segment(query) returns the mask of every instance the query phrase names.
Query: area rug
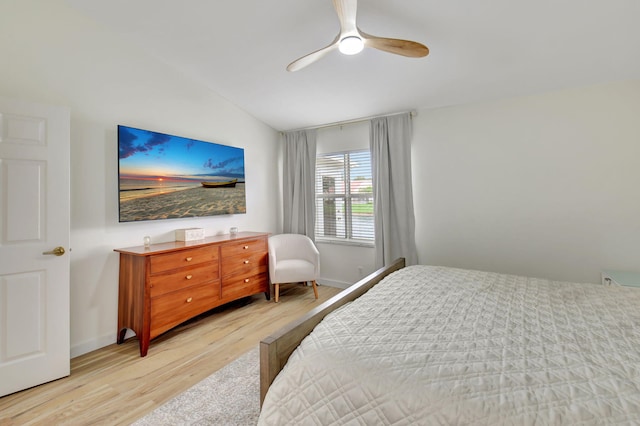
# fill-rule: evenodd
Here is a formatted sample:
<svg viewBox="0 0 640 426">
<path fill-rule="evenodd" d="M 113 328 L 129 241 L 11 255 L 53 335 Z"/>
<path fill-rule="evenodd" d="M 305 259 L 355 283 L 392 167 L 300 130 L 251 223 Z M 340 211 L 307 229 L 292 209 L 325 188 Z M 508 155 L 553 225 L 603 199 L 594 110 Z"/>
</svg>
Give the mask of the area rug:
<svg viewBox="0 0 640 426">
<path fill-rule="evenodd" d="M 258 346 L 251 350 L 213 374 L 132 424 L 138 426 L 179 425 L 240 425 L 245 426 L 256 425 L 259 415 L 259 356 Z"/>
</svg>

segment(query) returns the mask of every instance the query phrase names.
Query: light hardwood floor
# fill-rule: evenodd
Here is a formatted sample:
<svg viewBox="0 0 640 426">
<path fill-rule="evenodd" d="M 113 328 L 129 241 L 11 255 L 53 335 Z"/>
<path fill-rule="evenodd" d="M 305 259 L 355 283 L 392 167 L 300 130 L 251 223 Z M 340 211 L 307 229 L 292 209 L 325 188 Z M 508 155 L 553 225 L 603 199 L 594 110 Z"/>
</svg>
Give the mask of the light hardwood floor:
<svg viewBox="0 0 640 426">
<path fill-rule="evenodd" d="M 280 302 L 267 301 L 261 294 L 215 309 L 176 328 L 153 340 L 146 357 L 140 358 L 137 338 L 128 339 L 121 345 L 114 344 L 71 360 L 71 376 L 30 389 L 0 398 L 0 425 L 128 425 L 213 373 L 257 345 L 261 339 L 340 292 L 338 288 L 319 286 L 319 300 L 314 299 L 312 288 L 299 285 L 282 286 Z"/>
</svg>

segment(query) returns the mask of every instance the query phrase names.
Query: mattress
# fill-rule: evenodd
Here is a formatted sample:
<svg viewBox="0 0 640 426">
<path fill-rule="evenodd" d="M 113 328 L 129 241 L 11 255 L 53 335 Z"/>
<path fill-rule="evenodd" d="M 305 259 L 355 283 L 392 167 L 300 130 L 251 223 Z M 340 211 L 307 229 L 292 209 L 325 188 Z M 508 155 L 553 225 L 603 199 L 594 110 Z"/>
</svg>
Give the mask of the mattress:
<svg viewBox="0 0 640 426">
<path fill-rule="evenodd" d="M 328 315 L 301 343 L 271 386 L 266 396 L 259 421 L 259 425 L 310 424 L 396 425 L 473 424 L 640 424 L 640 289 L 562 282 L 517 276 L 433 266 L 410 266 L 393 273 L 361 297 Z"/>
</svg>

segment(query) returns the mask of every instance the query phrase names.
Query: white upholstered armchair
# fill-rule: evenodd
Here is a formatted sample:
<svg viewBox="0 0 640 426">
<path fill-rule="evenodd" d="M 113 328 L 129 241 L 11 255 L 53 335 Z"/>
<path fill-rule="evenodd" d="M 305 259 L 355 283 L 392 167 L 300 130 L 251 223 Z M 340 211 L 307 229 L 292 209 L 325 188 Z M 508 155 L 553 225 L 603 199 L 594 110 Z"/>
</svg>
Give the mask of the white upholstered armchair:
<svg viewBox="0 0 640 426">
<path fill-rule="evenodd" d="M 316 300 L 318 296 L 316 280 L 319 274 L 319 252 L 310 238 L 304 235 L 298 234 L 280 234 L 269 237 L 268 245 L 269 259 L 269 271 L 271 283 L 274 285 L 275 299 L 275 303 L 279 301 L 279 285 L 286 283 L 311 282 Z"/>
</svg>

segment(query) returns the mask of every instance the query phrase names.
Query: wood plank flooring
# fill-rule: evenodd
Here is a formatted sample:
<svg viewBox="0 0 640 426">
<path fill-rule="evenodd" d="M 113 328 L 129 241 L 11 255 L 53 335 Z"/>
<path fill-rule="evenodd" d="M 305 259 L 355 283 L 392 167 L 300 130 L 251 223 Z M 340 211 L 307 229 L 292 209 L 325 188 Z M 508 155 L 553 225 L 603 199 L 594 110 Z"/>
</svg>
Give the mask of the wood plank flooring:
<svg viewBox="0 0 640 426">
<path fill-rule="evenodd" d="M 146 358 L 139 357 L 139 341 L 134 337 L 119 345 L 114 344 L 71 360 L 71 376 L 0 398 L 0 425 L 128 425 L 213 373 L 257 345 L 261 339 L 340 292 L 338 288 L 319 286 L 319 300 L 315 299 L 311 288 L 298 285 L 282 286 L 280 302 L 266 301 L 264 295 L 256 295 L 213 310 L 177 327 L 152 341 Z"/>
</svg>

